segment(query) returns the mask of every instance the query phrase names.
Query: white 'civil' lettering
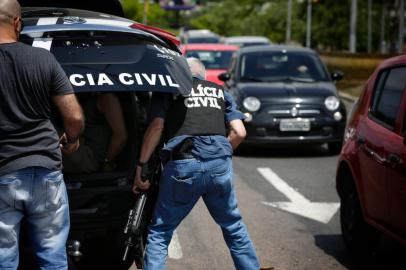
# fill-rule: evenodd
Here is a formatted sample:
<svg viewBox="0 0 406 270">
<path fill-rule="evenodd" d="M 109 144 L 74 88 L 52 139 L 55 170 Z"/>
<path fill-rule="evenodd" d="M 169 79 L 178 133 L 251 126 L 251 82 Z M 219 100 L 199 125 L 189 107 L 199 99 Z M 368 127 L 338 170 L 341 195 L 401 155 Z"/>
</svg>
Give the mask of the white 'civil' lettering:
<svg viewBox="0 0 406 270">
<path fill-rule="evenodd" d="M 104 73 L 100 73 L 99 75 L 98 82 L 98 86 L 100 86 L 106 84 L 110 85 L 114 85 L 113 83 L 108 76 Z"/>
<path fill-rule="evenodd" d="M 155 86 L 156 82 L 156 74 L 151 74 L 151 77 L 147 76 L 149 75 L 145 73 L 140 74 L 144 77 L 144 78 L 151 86 Z"/>
<path fill-rule="evenodd" d="M 74 74 L 70 75 L 69 79 L 72 85 L 77 86 L 84 86 L 86 83 L 85 79 L 84 81 L 84 76 L 83 76 L 79 74 Z"/>
<path fill-rule="evenodd" d="M 132 78 L 131 74 L 127 73 L 122 73 L 120 74 L 119 75 L 119 80 L 122 84 L 127 85 L 133 85 L 135 80 L 131 79 Z"/>
</svg>

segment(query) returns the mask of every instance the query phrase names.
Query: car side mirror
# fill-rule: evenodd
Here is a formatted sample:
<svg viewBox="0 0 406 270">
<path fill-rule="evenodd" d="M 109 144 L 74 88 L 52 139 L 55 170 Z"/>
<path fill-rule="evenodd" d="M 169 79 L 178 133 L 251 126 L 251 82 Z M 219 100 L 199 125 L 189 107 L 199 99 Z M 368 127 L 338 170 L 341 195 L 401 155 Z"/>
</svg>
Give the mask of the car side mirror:
<svg viewBox="0 0 406 270">
<path fill-rule="evenodd" d="M 344 76 L 344 73 L 341 71 L 337 70 L 332 73 L 331 74 L 331 79 L 335 82 L 342 80 Z"/>
<path fill-rule="evenodd" d="M 231 77 L 230 73 L 224 72 L 226 73 L 222 73 L 218 75 L 218 79 L 224 82 L 228 81 L 228 79 L 229 81 Z"/>
</svg>

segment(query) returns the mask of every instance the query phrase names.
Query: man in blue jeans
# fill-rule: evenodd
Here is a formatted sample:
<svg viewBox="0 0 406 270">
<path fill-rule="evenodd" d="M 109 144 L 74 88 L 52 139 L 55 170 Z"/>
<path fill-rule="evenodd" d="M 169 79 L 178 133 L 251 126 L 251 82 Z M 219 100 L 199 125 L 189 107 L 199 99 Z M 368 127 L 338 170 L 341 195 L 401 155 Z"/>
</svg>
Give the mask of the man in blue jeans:
<svg viewBox="0 0 406 270">
<path fill-rule="evenodd" d="M 195 78 L 191 94 L 186 97 L 167 94 L 157 94 L 153 96 L 151 107 L 151 122 L 145 134 L 135 177 L 134 188 L 147 189 L 151 183 L 141 181 L 141 168 L 148 160 L 162 138 L 165 143 L 163 150 L 164 159 L 167 160 L 160 183 L 159 192 L 151 225 L 150 224 L 145 256 L 144 269 L 151 270 L 165 269 L 168 247 L 174 230 L 192 209 L 201 196 L 211 215 L 220 226 L 222 230 L 224 238 L 229 249 L 236 269 L 259 270 L 259 264 L 257 256 L 237 206 L 237 202 L 233 185 L 231 160 L 233 148 L 237 147 L 245 137 L 245 129 L 241 119 L 245 118 L 237 109 L 231 97 L 218 85 L 204 80 L 205 76 L 205 69 L 202 63 L 196 58 L 189 58 L 188 63 Z M 229 135 L 225 135 L 227 126 L 230 130 Z"/>
<path fill-rule="evenodd" d="M 73 93 L 73 89 L 63 70 L 51 53 L 43 49 L 35 48 L 17 42 L 22 27 L 20 6 L 16 0 L 0 0 L 0 270 L 17 269 L 19 260 L 18 245 L 22 217 L 27 221 L 29 234 L 40 268 L 46 270 L 67 269 L 66 242 L 69 230 L 69 214 L 67 194 L 61 171 L 61 150 L 67 153 L 74 152 L 78 147 L 78 138 L 83 128 L 83 118 L 81 109 Z M 64 125 L 64 133 L 60 139 L 50 120 L 52 118 L 51 101 L 55 104 L 61 114 Z"/>
</svg>

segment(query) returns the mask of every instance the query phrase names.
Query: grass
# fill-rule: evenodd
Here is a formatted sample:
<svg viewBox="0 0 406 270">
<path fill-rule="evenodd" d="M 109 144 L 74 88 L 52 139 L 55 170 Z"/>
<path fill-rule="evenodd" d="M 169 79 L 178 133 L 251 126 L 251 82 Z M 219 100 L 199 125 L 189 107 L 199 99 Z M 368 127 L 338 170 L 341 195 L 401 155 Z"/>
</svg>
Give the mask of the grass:
<svg viewBox="0 0 406 270">
<path fill-rule="evenodd" d="M 383 60 L 390 57 L 389 55 L 353 54 L 344 53 L 342 54 L 325 54 L 321 54 L 322 59 L 327 66 L 330 72 L 337 70 L 341 70 L 344 74 L 344 79 L 337 83 L 338 90 L 356 97 L 359 96 L 363 88 L 363 86 L 369 77 Z"/>
</svg>

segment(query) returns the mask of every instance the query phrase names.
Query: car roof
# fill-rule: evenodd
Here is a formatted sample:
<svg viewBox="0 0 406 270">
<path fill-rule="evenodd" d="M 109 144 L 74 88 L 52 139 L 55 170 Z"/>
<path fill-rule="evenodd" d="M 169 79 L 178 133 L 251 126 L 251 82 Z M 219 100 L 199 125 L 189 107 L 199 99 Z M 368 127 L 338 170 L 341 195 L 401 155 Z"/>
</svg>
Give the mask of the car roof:
<svg viewBox="0 0 406 270">
<path fill-rule="evenodd" d="M 291 46 L 283 45 L 261 45 L 257 46 L 253 46 L 241 48 L 239 51 L 240 54 L 248 53 L 265 52 L 293 52 L 298 53 L 296 52 L 303 53 L 310 53 L 314 54 L 317 53 L 313 50 L 308 48 Z"/>
<path fill-rule="evenodd" d="M 252 43 L 259 42 L 265 42 L 270 43 L 270 41 L 268 38 L 261 36 L 234 36 L 232 37 L 227 37 L 225 41 L 227 42 L 225 43 L 232 42 L 238 43 L 241 42 L 247 43 L 252 42 Z"/>
<path fill-rule="evenodd" d="M 392 57 L 385 60 L 379 65 L 379 69 L 385 68 L 390 66 L 394 66 L 404 64 L 406 64 L 406 55 L 400 55 L 398 56 Z"/>
<path fill-rule="evenodd" d="M 215 51 L 220 51 L 218 50 L 225 51 L 236 51 L 240 48 L 237 46 L 225 44 L 216 44 L 210 43 L 206 44 L 202 43 L 203 44 L 194 43 L 196 44 L 188 44 L 182 45 L 182 51 L 185 50 L 196 50 Z"/>
<path fill-rule="evenodd" d="M 28 35 L 40 32 L 74 31 L 110 31 L 140 34 L 153 39 L 159 42 L 168 44 L 174 48 L 180 43 L 171 33 L 155 28 L 143 25 L 134 21 L 116 16 L 108 14 L 97 12 L 82 10 L 65 8 L 33 7 L 22 7 L 22 17 L 24 21 L 24 28 L 22 34 L 26 34 Z"/>
<path fill-rule="evenodd" d="M 104 13 L 85 10 L 66 8 L 42 7 L 23 7 L 21 12 L 23 18 L 35 20 L 35 18 L 52 17 L 69 17 L 67 16 L 94 19 L 101 19 L 109 21 L 109 20 L 113 21 L 134 22 L 130 20 L 117 16 Z"/>
</svg>

